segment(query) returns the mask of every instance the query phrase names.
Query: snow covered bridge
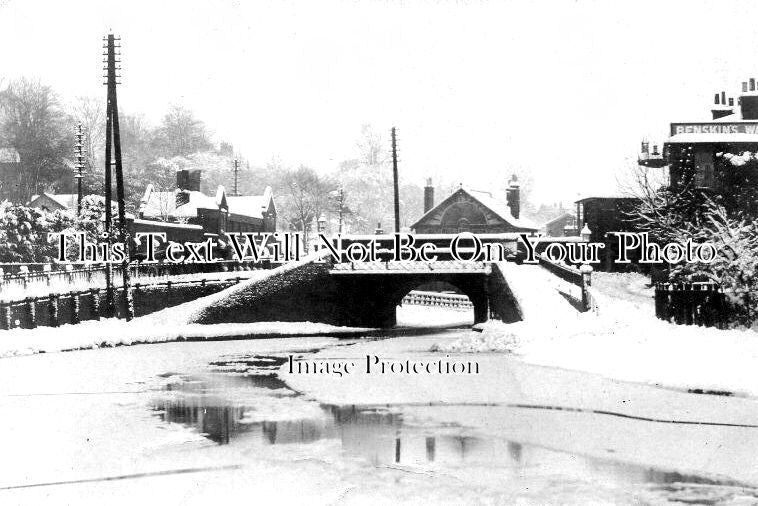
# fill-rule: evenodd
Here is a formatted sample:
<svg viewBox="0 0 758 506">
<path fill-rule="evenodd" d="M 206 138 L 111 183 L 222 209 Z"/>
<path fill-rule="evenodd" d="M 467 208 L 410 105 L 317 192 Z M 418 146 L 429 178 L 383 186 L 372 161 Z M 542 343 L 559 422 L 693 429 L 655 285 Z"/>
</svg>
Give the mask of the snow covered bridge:
<svg viewBox="0 0 758 506">
<path fill-rule="evenodd" d="M 519 266 L 511 262 L 482 261 L 454 259 L 456 252 L 449 249 L 450 238 L 445 236 L 432 236 L 427 242 L 436 242 L 438 247 L 437 261 L 426 261 L 422 259 L 394 260 L 391 252 L 390 237 L 382 237 L 371 261 L 352 261 L 349 256 L 336 259 L 329 251 L 323 250 L 303 261 L 289 264 L 273 270 L 267 278 L 242 283 L 215 296 L 197 314 L 193 321 L 199 323 L 272 321 L 312 321 L 343 325 L 373 327 L 387 327 L 396 324 L 396 308 L 409 292 L 433 283 L 451 285 L 468 297 L 474 307 L 474 321 L 478 323 L 493 317 L 506 322 L 521 321 L 523 312 L 502 270 L 508 265 L 534 273 L 540 266 Z M 510 258 L 515 256 L 515 237 L 495 234 L 488 238 L 491 245 L 501 244 L 504 251 L 513 253 Z M 460 250 L 465 254 L 467 246 L 463 244 Z"/>
</svg>

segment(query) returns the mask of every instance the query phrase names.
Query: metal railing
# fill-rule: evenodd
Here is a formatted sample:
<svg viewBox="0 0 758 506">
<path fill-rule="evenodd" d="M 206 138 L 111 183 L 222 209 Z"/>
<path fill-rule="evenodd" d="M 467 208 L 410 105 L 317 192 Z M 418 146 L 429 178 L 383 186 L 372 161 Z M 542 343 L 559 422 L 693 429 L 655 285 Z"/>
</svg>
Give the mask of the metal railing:
<svg viewBox="0 0 758 506">
<path fill-rule="evenodd" d="M 104 305 L 105 290 L 97 288 L 83 290 L 57 293 L 11 301 L 0 301 L 0 330 L 7 330 L 15 328 L 34 328 L 38 326 L 50 326 L 55 327 L 65 323 L 75 324 L 87 320 L 99 319 L 104 316 L 112 316 L 121 317 L 118 313 L 110 315 Z M 152 296 L 144 290 L 166 289 L 160 294 L 153 295 L 157 298 L 155 310 L 167 307 L 165 295 L 173 289 L 190 286 L 201 288 L 216 286 L 222 289 L 238 283 L 247 278 L 236 277 L 225 279 L 205 279 L 185 281 L 173 281 L 169 280 L 157 283 L 135 283 L 132 287 L 132 293 L 136 298 Z M 62 306 L 67 306 L 67 319 L 62 316 Z M 119 292 L 123 297 L 123 287 L 116 287 L 117 299 Z M 183 300 L 191 300 L 191 297 Z"/>
<path fill-rule="evenodd" d="M 473 309 L 473 305 L 467 296 L 458 294 L 451 294 L 438 292 L 418 291 L 411 291 L 402 299 L 402 304 L 429 306 L 443 307 L 459 309 Z"/>
</svg>

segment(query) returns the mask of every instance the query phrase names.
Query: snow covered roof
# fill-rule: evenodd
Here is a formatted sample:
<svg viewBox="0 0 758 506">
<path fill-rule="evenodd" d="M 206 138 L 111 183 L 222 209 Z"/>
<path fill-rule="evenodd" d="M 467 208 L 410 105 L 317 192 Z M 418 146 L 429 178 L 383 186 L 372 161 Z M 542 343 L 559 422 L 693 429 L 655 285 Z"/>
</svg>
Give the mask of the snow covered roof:
<svg viewBox="0 0 758 506">
<path fill-rule="evenodd" d="M 638 198 L 633 196 L 627 195 L 619 194 L 597 195 L 593 194 L 589 194 L 585 196 L 579 196 L 575 202 L 582 202 L 587 200 L 602 199 L 621 199 L 634 200 Z"/>
<path fill-rule="evenodd" d="M 462 186 L 452 194 L 431 209 L 415 222 L 410 228 L 415 229 L 417 225 L 436 212 L 440 206 L 446 205 L 451 198 L 460 191 L 465 193 L 491 211 L 508 224 L 516 228 L 530 229 L 535 231 L 540 228 L 530 220 L 525 218 L 515 218 L 511 213 L 510 209 L 507 205 L 496 199 L 488 192 L 465 188 Z"/>
<path fill-rule="evenodd" d="M 564 217 L 569 217 L 574 218 L 574 214 L 570 212 L 565 212 L 544 223 L 544 226 L 547 226 L 559 221 L 560 220 L 566 218 Z M 568 224 L 567 227 L 569 226 Z"/>
<path fill-rule="evenodd" d="M 4 148 L 0 148 L 0 163 L 20 163 L 20 156 L 16 149 L 9 147 Z"/>
<path fill-rule="evenodd" d="M 227 199 L 230 213 L 258 218 L 263 218 L 263 214 L 267 211 L 273 198 L 272 188 L 268 185 L 262 195 L 236 196 L 228 196 Z"/>
<path fill-rule="evenodd" d="M 466 192 L 503 219 L 511 225 L 520 228 L 530 228 L 535 230 L 539 228 L 535 223 L 528 219 L 521 217 L 517 218 L 513 217 L 510 208 L 504 203 L 499 200 L 494 198 L 491 193 L 484 191 L 461 188 Z"/>
<path fill-rule="evenodd" d="M 140 211 L 144 216 L 157 217 L 169 217 L 167 216 L 186 218 L 196 217 L 198 209 L 218 209 L 217 197 L 208 196 L 198 191 L 182 191 L 186 200 L 187 201 L 177 206 L 177 190 L 171 191 L 154 191 L 152 185 L 148 185 L 148 188 L 140 204 Z"/>
<path fill-rule="evenodd" d="M 230 213 L 259 219 L 263 218 L 263 213 L 267 211 L 272 198 L 272 191 L 270 187 L 266 188 L 263 195 L 247 196 L 227 196 L 223 186 L 219 186 L 215 196 L 210 196 L 198 191 L 181 191 L 182 195 L 179 199 L 180 203 L 177 207 L 177 198 L 178 190 L 170 191 L 155 191 L 152 185 L 148 185 L 140 204 L 140 212 L 146 217 L 164 217 L 189 218 L 196 217 L 199 209 L 210 209 L 217 210 L 225 207 Z"/>
</svg>

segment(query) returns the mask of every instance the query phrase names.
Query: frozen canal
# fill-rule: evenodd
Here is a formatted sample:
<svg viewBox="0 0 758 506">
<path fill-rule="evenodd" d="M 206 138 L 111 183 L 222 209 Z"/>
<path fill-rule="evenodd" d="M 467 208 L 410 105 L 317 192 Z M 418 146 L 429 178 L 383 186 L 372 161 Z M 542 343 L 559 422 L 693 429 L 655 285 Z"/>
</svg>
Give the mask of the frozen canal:
<svg viewBox="0 0 758 506">
<path fill-rule="evenodd" d="M 438 330 L 433 333 L 364 341 L 310 338 L 158 344 L 11 358 L 0 360 L 0 504 L 246 504 L 265 499 L 285 504 L 659 504 L 664 503 L 753 504 L 758 502 L 758 404 L 753 400 L 685 393 L 611 381 L 591 375 L 527 365 L 498 354 L 450 357 L 478 361 L 482 373 L 474 376 L 305 377 L 286 374 L 288 355 L 300 360 L 364 360 L 367 353 L 395 360 L 441 358 L 426 351 L 433 343 L 456 338 L 463 330 Z"/>
</svg>

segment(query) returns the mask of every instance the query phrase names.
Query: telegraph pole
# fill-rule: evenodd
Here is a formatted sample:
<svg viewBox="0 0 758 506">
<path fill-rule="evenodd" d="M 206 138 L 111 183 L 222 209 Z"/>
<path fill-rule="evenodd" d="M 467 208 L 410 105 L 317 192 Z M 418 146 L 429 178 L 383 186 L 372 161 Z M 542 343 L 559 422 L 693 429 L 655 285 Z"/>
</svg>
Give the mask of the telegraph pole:
<svg viewBox="0 0 758 506">
<path fill-rule="evenodd" d="M 238 190 L 238 181 L 239 163 L 237 158 L 235 158 L 234 161 L 234 195 L 237 196 L 239 195 Z"/>
<path fill-rule="evenodd" d="M 82 123 L 79 123 L 76 129 L 76 145 L 75 143 L 76 171 L 75 177 L 77 180 L 77 216 L 81 215 L 82 199 L 82 180 L 84 176 L 85 161 L 83 143 Z"/>
<path fill-rule="evenodd" d="M 123 313 L 127 321 L 132 319 L 134 315 L 133 301 L 130 287 L 129 268 L 130 244 L 126 228 L 123 173 L 116 85 L 118 77 L 116 63 L 121 63 L 116 58 L 116 49 L 121 47 L 115 45 L 116 39 L 113 34 L 109 34 L 106 39 L 107 100 L 106 153 L 106 229 L 110 233 L 110 224 L 108 220 L 110 213 L 110 192 L 111 144 L 113 149 L 116 184 L 116 189 L 118 205 L 118 240 L 124 247 L 124 259 L 122 263 L 123 296 Z M 111 285 L 111 303 L 113 298 Z M 109 233 L 109 243 L 112 235 Z"/>
<path fill-rule="evenodd" d="M 392 153 L 393 170 L 394 190 L 394 212 L 395 232 L 400 233 L 400 219 L 399 196 L 398 168 L 396 134 L 396 128 L 392 127 L 391 131 Z"/>
</svg>

